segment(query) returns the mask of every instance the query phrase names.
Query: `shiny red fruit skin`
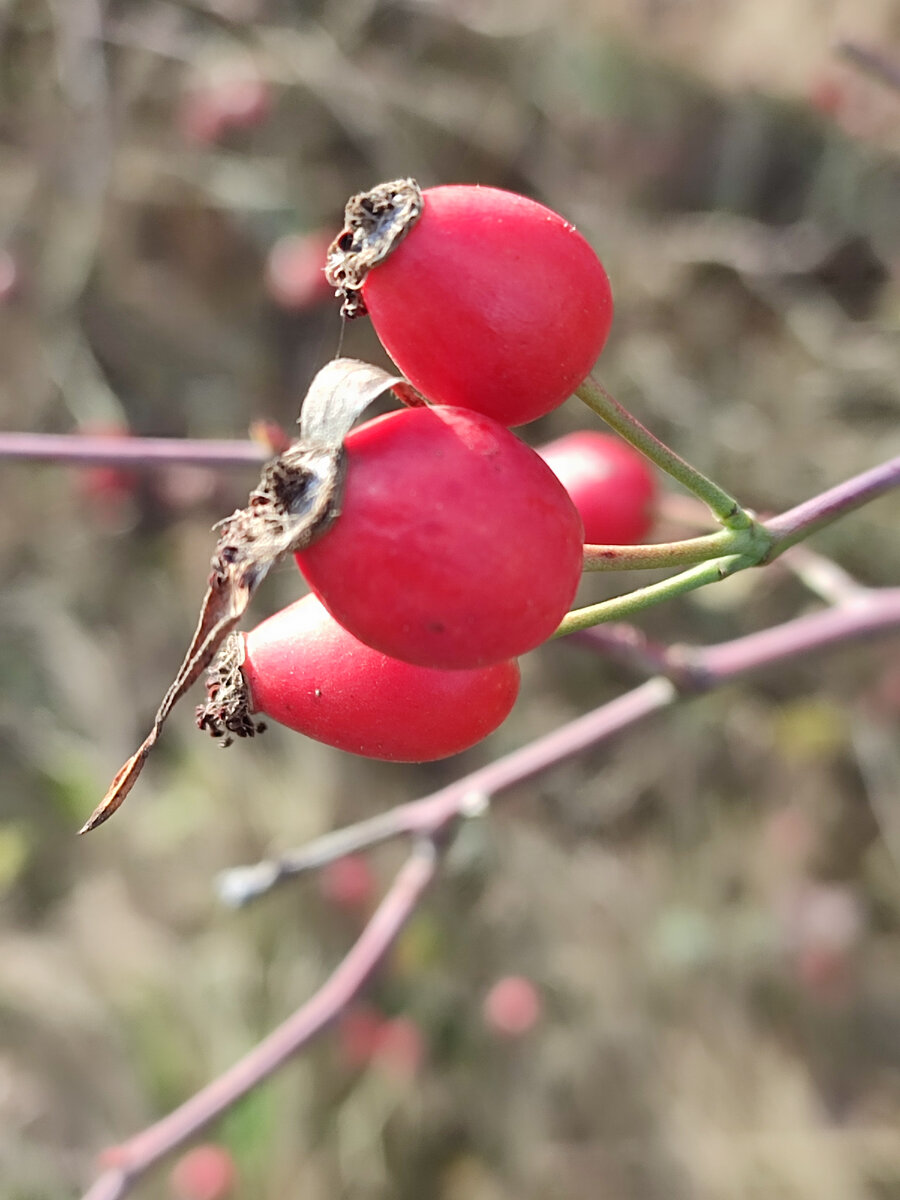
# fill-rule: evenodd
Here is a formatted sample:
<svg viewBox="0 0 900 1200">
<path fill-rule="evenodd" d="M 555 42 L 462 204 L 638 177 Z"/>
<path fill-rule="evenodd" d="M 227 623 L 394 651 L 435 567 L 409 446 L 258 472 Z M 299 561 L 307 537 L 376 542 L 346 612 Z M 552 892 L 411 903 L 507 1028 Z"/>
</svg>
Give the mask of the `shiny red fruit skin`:
<svg viewBox="0 0 900 1200">
<path fill-rule="evenodd" d="M 498 189 L 465 185 L 448 185 L 425 190 L 423 214 L 398 246 L 368 274 L 362 290 L 365 304 L 379 338 L 403 374 L 433 402 L 471 408 L 512 427 L 536 419 L 560 405 L 591 370 L 607 338 L 613 311 L 609 282 L 601 262 L 587 241 L 561 216 L 531 199 Z"/>
<path fill-rule="evenodd" d="M 367 757 L 402 762 L 429 761 L 453 755 L 477 743 L 498 727 L 509 713 L 517 696 L 520 678 L 517 662 L 508 661 L 469 671 L 443 671 L 419 667 L 393 659 L 361 643 L 332 618 L 314 595 L 309 595 L 271 617 L 245 636 L 246 655 L 242 670 L 250 691 L 251 708 L 290 728 L 337 748 Z"/>
<path fill-rule="evenodd" d="M 357 427 L 345 440 L 348 462 L 340 516 L 323 536 L 295 557 L 307 580 L 337 620 L 367 644 L 393 656 L 419 665 L 452 669 L 476 667 L 518 656 L 547 640 L 568 610 L 579 582 L 583 561 L 581 520 L 564 488 L 537 454 L 497 422 L 481 414 L 447 405 L 398 410 Z"/>
<path fill-rule="evenodd" d="M 564 485 L 580 514 L 584 525 L 586 543 L 593 544 L 626 545 L 641 542 L 654 521 L 657 485 L 653 469 L 643 455 L 617 436 L 589 431 L 582 431 L 563 436 L 537 450 Z"/>
</svg>

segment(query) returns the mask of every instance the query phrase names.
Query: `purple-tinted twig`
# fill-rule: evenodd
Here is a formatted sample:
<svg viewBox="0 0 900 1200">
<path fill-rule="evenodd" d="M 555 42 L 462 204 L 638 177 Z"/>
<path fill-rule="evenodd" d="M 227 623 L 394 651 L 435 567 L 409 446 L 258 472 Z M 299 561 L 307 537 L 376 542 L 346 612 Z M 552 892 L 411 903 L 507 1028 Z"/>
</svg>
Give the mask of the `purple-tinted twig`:
<svg viewBox="0 0 900 1200">
<path fill-rule="evenodd" d="M 844 606 L 826 609 L 734 640 L 693 652 L 681 652 L 688 670 L 696 676 L 697 685 L 708 688 L 722 684 L 751 672 L 815 651 L 828 649 L 900 628 L 900 588 L 873 589 Z"/>
<path fill-rule="evenodd" d="M 665 643 L 651 639 L 637 626 L 624 622 L 604 624 L 571 634 L 565 640 L 565 644 L 583 645 L 601 653 L 606 657 L 642 674 L 650 676 L 657 674 L 668 675 L 671 670 L 671 660 L 670 647 Z"/>
<path fill-rule="evenodd" d="M 0 432 L 0 459 L 35 460 L 83 466 L 106 465 L 151 469 L 162 464 L 188 464 L 214 468 L 260 465 L 274 452 L 258 441 L 130 437 L 126 436 Z M 841 516 L 900 485 L 900 455 L 760 524 L 775 542 L 761 562 L 769 562 L 797 542 Z M 714 554 L 721 531 L 685 542 L 624 549 L 621 556 L 644 557 L 647 565 L 667 565 L 673 548 L 694 547 L 700 557 Z M 667 496 L 662 501 L 663 509 L 692 524 L 696 512 L 699 524 L 706 508 L 691 498 Z M 654 554 L 661 554 L 665 560 L 655 564 Z M 588 551 L 613 549 L 588 547 Z"/>
<path fill-rule="evenodd" d="M 869 75 L 896 91 L 900 91 L 900 62 L 887 56 L 881 52 L 849 40 L 838 42 L 835 48 L 838 54 Z"/>
<path fill-rule="evenodd" d="M 604 741 L 616 733 L 670 704 L 678 694 L 669 679 L 657 677 L 614 699 L 587 714 L 468 775 L 429 796 L 402 805 L 333 834 L 329 834 L 279 858 L 224 872 L 219 881 L 220 893 L 232 907 L 245 904 L 285 880 L 350 853 L 405 836 L 443 837 L 458 819 L 482 812 L 491 798 Z"/>
<path fill-rule="evenodd" d="M 900 455 L 878 466 L 851 478 L 779 515 L 766 520 L 765 527 L 774 539 L 774 544 L 765 561 L 769 561 L 797 542 L 855 509 L 900 486 Z"/>
<path fill-rule="evenodd" d="M 354 946 L 319 990 L 303 1006 L 230 1069 L 161 1120 L 102 1156 L 109 1167 L 85 1195 L 84 1200 L 121 1200 L 148 1170 L 179 1148 L 251 1090 L 274 1073 L 340 1014 L 358 993 L 388 951 L 435 876 L 437 868 L 437 850 L 434 841 L 424 839 L 417 844 Z"/>
<path fill-rule="evenodd" d="M 582 644 L 623 661 L 640 670 L 660 671 L 672 681 L 680 694 L 691 695 L 711 690 L 742 676 L 814 651 L 831 649 L 844 644 L 900 629 L 900 588 L 864 588 L 857 585 L 844 603 L 821 611 L 805 615 L 761 631 L 707 647 L 676 645 L 668 647 L 645 641 L 639 631 L 628 625 L 600 627 L 573 635 Z"/>
<path fill-rule="evenodd" d="M 106 465 L 140 468 L 155 468 L 162 464 L 190 464 L 214 468 L 253 465 L 258 466 L 272 456 L 272 452 L 256 441 L 132 437 L 125 435 L 80 435 L 0 432 L 0 459 L 36 460 L 81 466 Z"/>
<path fill-rule="evenodd" d="M 648 681 L 542 738 L 462 778 L 442 790 L 316 840 L 281 857 L 223 873 L 221 886 L 230 904 L 245 904 L 290 877 L 315 869 L 335 859 L 403 836 L 442 836 L 458 819 L 480 811 L 503 791 L 553 767 L 584 750 L 596 746 L 684 696 L 699 695 L 752 672 L 817 650 L 825 650 L 900 628 L 900 588 L 865 589 L 847 605 L 805 615 L 769 629 L 707 647 L 671 646 L 649 643 L 630 625 L 610 625 L 572 635 L 580 644 L 616 655 L 636 668 L 655 673 Z"/>
</svg>

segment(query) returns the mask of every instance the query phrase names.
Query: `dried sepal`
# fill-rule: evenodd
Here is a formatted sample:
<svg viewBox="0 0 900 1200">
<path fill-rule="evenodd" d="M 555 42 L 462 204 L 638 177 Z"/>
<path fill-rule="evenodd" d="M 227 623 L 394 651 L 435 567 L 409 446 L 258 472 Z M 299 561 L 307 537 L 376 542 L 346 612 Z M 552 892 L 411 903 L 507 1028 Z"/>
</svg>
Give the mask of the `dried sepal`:
<svg viewBox="0 0 900 1200">
<path fill-rule="evenodd" d="M 340 358 L 329 363 L 317 373 L 303 403 L 299 419 L 300 441 L 305 447 L 339 447 L 354 424 L 370 404 L 390 388 L 406 406 L 422 405 L 424 401 L 413 387 L 401 377 L 390 375 L 381 368 L 359 360 Z"/>
<path fill-rule="evenodd" d="M 265 730 L 265 723 L 253 720 L 249 690 L 241 668 L 245 657 L 245 643 L 243 635 L 233 632 L 223 643 L 208 671 L 206 680 L 207 700 L 196 709 L 196 723 L 199 730 L 209 732 L 224 747 L 230 746 L 235 738 L 253 737 Z"/>
<path fill-rule="evenodd" d="M 369 271 L 388 256 L 421 216 L 424 205 L 422 191 L 414 179 L 408 178 L 381 184 L 370 190 L 351 197 L 345 208 L 344 228 L 328 249 L 325 272 L 326 278 L 342 301 L 341 314 L 349 319 L 364 315 L 366 309 L 361 289 Z"/>
<path fill-rule="evenodd" d="M 237 510 L 217 526 L 220 531 L 198 624 L 181 666 L 160 705 L 147 738 L 115 776 L 105 796 L 80 832 L 88 832 L 103 823 L 118 809 L 131 790 L 172 709 L 212 661 L 225 639 L 233 632 L 257 588 L 272 567 L 284 557 L 303 549 L 324 533 L 339 514 L 345 467 L 343 438 L 367 406 L 383 392 L 396 386 L 404 399 L 408 385 L 374 366 L 341 358 L 327 365 L 314 379 L 303 405 L 300 430 L 306 435 L 264 466 L 259 484 L 250 495 L 246 508 Z"/>
</svg>

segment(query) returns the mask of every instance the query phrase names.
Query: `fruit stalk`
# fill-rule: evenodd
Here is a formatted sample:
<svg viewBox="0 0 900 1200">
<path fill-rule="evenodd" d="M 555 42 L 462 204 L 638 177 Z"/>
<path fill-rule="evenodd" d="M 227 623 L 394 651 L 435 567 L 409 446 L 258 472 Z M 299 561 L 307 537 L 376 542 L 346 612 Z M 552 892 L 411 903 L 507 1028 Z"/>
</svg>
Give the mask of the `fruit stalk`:
<svg viewBox="0 0 900 1200">
<path fill-rule="evenodd" d="M 719 522 L 728 529 L 739 530 L 748 528 L 753 520 L 733 496 L 682 458 L 657 438 L 622 406 L 599 382 L 594 376 L 590 375 L 575 391 L 576 395 L 619 434 L 644 454 L 661 469 L 706 503 Z"/>
</svg>

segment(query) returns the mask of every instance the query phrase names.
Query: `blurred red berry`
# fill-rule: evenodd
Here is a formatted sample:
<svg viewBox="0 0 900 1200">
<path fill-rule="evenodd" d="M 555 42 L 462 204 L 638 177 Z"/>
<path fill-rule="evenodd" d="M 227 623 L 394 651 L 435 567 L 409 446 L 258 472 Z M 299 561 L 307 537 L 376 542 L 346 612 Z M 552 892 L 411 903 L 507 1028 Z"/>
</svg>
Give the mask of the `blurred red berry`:
<svg viewBox="0 0 900 1200">
<path fill-rule="evenodd" d="M 324 275 L 327 251 L 333 235 L 322 230 L 310 233 L 286 235 L 275 242 L 268 255 L 265 272 L 266 287 L 271 299 L 282 308 L 293 311 L 303 311 L 331 298 L 334 292 Z"/>
<path fill-rule="evenodd" d="M 0 304 L 5 303 L 14 296 L 17 290 L 20 278 L 18 265 L 12 253 L 7 250 L 0 250 Z"/>
<path fill-rule="evenodd" d="M 283 454 L 291 444 L 291 438 L 278 422 L 264 417 L 251 422 L 249 428 L 250 439 L 263 446 L 271 456 Z"/>
<path fill-rule="evenodd" d="M 78 470 L 78 490 L 84 499 L 99 510 L 118 508 L 135 494 L 138 484 L 138 474 L 135 470 L 115 465 L 94 465 Z M 108 439 L 125 439 L 133 436 L 127 426 L 117 425 L 85 426 L 78 431 L 81 436 Z"/>
<path fill-rule="evenodd" d="M 411 1018 L 404 1015 L 383 1021 L 379 1032 L 375 1056 L 378 1063 L 385 1071 L 395 1077 L 409 1079 L 415 1076 L 420 1069 L 425 1057 L 425 1041 L 419 1025 Z"/>
<path fill-rule="evenodd" d="M 383 1017 L 372 1008 L 364 1005 L 357 1005 L 344 1012 L 337 1022 L 337 1037 L 340 1056 L 345 1066 L 356 1070 L 368 1065 L 377 1052 L 384 1022 Z"/>
<path fill-rule="evenodd" d="M 542 1009 L 542 1002 L 536 987 L 529 979 L 519 976 L 511 976 L 499 980 L 489 991 L 483 1003 L 483 1016 L 486 1026 L 493 1032 L 503 1037 L 516 1038 L 529 1032 L 539 1020 Z"/>
<path fill-rule="evenodd" d="M 271 94 L 268 84 L 258 76 L 245 72 L 199 84 L 187 91 L 182 98 L 177 117 L 178 126 L 185 140 L 200 146 L 215 144 L 231 131 L 255 128 L 265 121 L 272 108 Z"/>
<path fill-rule="evenodd" d="M 374 875 L 366 857 L 359 854 L 352 854 L 325 865 L 321 873 L 320 880 L 321 890 L 324 898 L 342 909 L 352 911 L 366 910 L 371 902 L 376 887 Z"/>
<path fill-rule="evenodd" d="M 656 476 L 648 460 L 625 441 L 615 435 L 588 431 L 581 431 L 564 436 L 540 448 L 538 452 L 564 485 L 584 523 L 586 543 L 596 544 L 627 545 L 641 542 L 653 523 L 657 488 Z"/>
<path fill-rule="evenodd" d="M 215 90 L 227 129 L 247 129 L 254 128 L 262 124 L 270 114 L 272 101 L 270 89 L 266 81 L 257 76 L 247 74 L 219 84 Z"/>
<path fill-rule="evenodd" d="M 172 1194 L 180 1200 L 222 1200 L 232 1194 L 237 1180 L 237 1171 L 232 1155 L 224 1146 L 209 1143 L 194 1148 L 182 1156 L 176 1163 L 170 1175 Z"/>
<path fill-rule="evenodd" d="M 853 979 L 853 967 L 852 958 L 845 950 L 820 946 L 811 946 L 803 949 L 798 955 L 794 964 L 797 979 L 814 997 L 829 1004 L 839 1003 L 848 999 Z"/>
<path fill-rule="evenodd" d="M 814 81 L 809 90 L 808 95 L 809 102 L 812 107 L 823 115 L 831 117 L 836 116 L 844 106 L 846 101 L 846 93 L 844 85 L 832 76 L 823 75 Z"/>
<path fill-rule="evenodd" d="M 213 94 L 205 90 L 196 90 L 188 93 L 182 98 L 177 115 L 177 124 L 182 137 L 187 143 L 199 146 L 209 146 L 219 141 L 226 131 L 226 125 L 223 113 Z"/>
<path fill-rule="evenodd" d="M 865 912 L 858 893 L 846 884 L 808 881 L 791 890 L 782 900 L 780 907 L 783 940 L 794 975 L 815 997 L 828 1003 L 836 1003 L 847 999 L 854 975 L 854 953 L 865 931 Z"/>
<path fill-rule="evenodd" d="M 787 805 L 770 816 L 764 830 L 765 840 L 769 849 L 776 858 L 790 866 L 800 866 L 808 860 L 815 846 L 816 836 L 815 828 L 808 814 L 796 805 Z"/>
</svg>

